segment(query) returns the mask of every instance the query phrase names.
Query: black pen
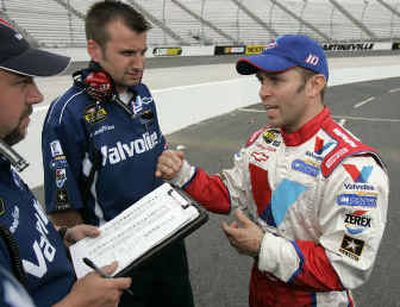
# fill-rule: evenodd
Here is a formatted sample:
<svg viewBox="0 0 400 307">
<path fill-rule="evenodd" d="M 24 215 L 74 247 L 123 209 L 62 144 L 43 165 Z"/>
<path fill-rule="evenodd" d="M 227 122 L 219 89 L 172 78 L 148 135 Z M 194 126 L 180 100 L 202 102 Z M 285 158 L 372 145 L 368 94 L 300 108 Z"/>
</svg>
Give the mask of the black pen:
<svg viewBox="0 0 400 307">
<path fill-rule="evenodd" d="M 106 278 L 111 278 L 109 279 L 115 278 L 109 274 L 108 274 L 101 269 L 92 261 L 86 257 L 85 257 L 82 259 L 84 263 L 100 275 L 101 277 Z M 129 288 L 127 289 L 122 290 L 125 291 L 132 296 L 134 295 L 132 291 Z"/>
</svg>

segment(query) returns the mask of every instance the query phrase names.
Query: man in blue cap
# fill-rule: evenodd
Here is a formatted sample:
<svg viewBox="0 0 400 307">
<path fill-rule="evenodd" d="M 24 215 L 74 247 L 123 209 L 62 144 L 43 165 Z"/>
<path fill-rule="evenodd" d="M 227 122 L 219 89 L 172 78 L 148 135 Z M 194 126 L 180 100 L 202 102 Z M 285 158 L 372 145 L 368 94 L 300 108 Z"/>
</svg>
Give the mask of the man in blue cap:
<svg viewBox="0 0 400 307">
<path fill-rule="evenodd" d="M 95 226 L 82 225 L 63 231 L 64 237 L 57 231 L 44 212 L 39 203 L 17 172 L 27 164 L 11 147 L 25 137 L 34 105 L 43 101 L 43 96 L 35 84 L 34 77 L 55 75 L 64 71 L 70 62 L 70 58 L 31 47 L 21 34 L 0 18 L 0 269 L 0 306 L 31 306 L 32 304 L 10 279 L 9 272 L 23 284 L 37 306 L 117 306 L 123 289 L 129 288 L 131 282 L 130 278 L 105 279 L 93 272 L 77 281 L 72 264 L 68 258 L 66 246 L 86 236 L 96 236 L 100 233 Z M 103 269 L 110 274 L 117 269 L 117 263 Z"/>
<path fill-rule="evenodd" d="M 372 270 L 386 222 L 389 184 L 385 168 L 376 151 L 362 143 L 348 131 L 333 121 L 329 109 L 323 104 L 323 95 L 329 75 L 325 53 L 318 43 L 306 36 L 300 35 L 284 35 L 269 44 L 262 54 L 239 59 L 236 68 L 240 74 L 255 74 L 260 82 L 260 97 L 269 121 L 267 126 L 255 132 L 234 158 L 234 167 L 211 177 L 203 169 L 190 166 L 181 153 L 166 150 L 160 158 L 156 174 L 182 187 L 211 212 L 227 213 L 236 208 L 236 221 L 231 224 L 223 223 L 222 227 L 231 245 L 240 252 L 255 258 L 251 277 L 249 303 L 251 307 L 272 306 L 354 306 L 349 290 L 358 287 L 367 280 Z"/>
</svg>

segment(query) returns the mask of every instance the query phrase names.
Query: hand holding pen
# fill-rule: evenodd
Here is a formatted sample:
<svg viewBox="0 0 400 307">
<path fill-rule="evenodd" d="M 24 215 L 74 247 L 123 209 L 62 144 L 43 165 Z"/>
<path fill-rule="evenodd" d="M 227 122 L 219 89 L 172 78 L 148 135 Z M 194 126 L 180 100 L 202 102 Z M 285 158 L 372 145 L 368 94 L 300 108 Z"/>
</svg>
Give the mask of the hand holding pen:
<svg viewBox="0 0 400 307">
<path fill-rule="evenodd" d="M 96 265 L 95 263 L 88 258 L 84 256 L 83 261 L 86 265 L 92 269 L 102 277 L 108 279 L 113 279 L 114 277 L 107 273 Z M 128 288 L 122 290 L 124 291 L 132 296 L 134 295 L 132 291 Z"/>
</svg>

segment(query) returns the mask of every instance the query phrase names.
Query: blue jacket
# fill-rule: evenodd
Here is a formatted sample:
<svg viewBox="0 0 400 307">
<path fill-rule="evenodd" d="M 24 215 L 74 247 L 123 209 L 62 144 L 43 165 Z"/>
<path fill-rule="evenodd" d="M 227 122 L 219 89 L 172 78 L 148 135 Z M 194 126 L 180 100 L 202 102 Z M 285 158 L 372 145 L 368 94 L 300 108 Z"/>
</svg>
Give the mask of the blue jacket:
<svg viewBox="0 0 400 307">
<path fill-rule="evenodd" d="M 154 100 L 144 83 L 128 89 L 135 94 L 130 107 L 136 112 L 132 115 L 115 102 L 97 102 L 86 93 L 81 87 L 74 85 L 62 96 L 52 103 L 46 118 L 42 135 L 42 145 L 45 179 L 46 208 L 49 213 L 70 209 L 80 210 L 86 221 L 91 224 L 98 225 L 113 218 L 133 203 L 161 184 L 161 180 L 154 175 L 159 154 L 164 150 L 165 140 L 159 126 Z M 94 166 L 96 171 L 90 184 L 90 192 L 86 193 L 91 170 Z"/>
<path fill-rule="evenodd" d="M 39 203 L 26 185 L 12 168 L 8 162 L 0 155 L 0 224 L 11 232 L 18 245 L 23 267 L 27 274 L 27 288 L 30 294 L 33 298 L 37 306 L 50 306 L 60 300 L 68 294 L 75 280 L 75 276 L 72 266 L 67 257 L 66 249 L 60 236 L 51 223 L 42 209 Z M 0 265 L 9 271 L 12 271 L 12 260 L 4 241 L 0 239 Z"/>
</svg>

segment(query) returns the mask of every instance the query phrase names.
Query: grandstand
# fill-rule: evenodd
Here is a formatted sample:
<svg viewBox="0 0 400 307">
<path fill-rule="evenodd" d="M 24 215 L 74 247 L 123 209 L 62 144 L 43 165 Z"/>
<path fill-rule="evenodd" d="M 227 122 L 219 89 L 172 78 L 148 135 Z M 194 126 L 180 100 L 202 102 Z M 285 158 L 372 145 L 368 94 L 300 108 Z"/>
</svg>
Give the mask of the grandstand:
<svg viewBox="0 0 400 307">
<path fill-rule="evenodd" d="M 187 46 L 247 44 L 264 44 L 277 35 L 287 33 L 301 33 L 306 34 L 322 42 L 369 41 L 388 41 L 400 39 L 400 0 L 245 0 L 124 0 L 143 13 L 154 25 L 149 34 L 149 46 Z M 0 0 L 0 16 L 14 25 L 27 36 L 38 46 L 49 48 L 83 47 L 85 43 L 83 20 L 87 9 L 97 0 L 33 0 L 28 2 L 24 0 Z"/>
</svg>

